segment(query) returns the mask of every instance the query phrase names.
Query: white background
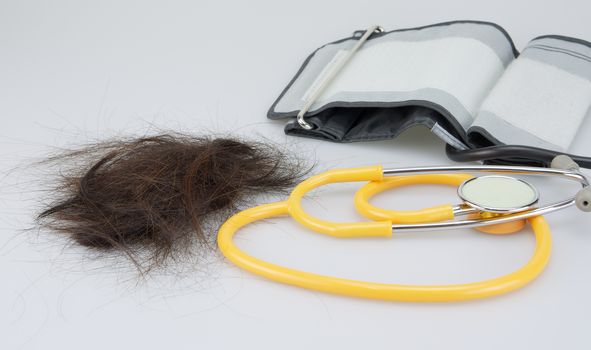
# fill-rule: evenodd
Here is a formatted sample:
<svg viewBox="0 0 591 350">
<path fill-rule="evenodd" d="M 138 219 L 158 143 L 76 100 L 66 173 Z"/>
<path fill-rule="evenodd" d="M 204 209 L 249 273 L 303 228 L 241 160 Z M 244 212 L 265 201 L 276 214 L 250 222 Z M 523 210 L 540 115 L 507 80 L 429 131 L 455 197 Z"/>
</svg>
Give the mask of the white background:
<svg viewBox="0 0 591 350">
<path fill-rule="evenodd" d="M 492 20 L 507 29 L 520 49 L 535 35 L 560 34 L 591 40 L 589 1 L 353 1 L 96 1 L 16 1 L 0 0 L 0 349 L 166 349 L 261 348 L 421 349 L 430 348 L 476 349 L 590 349 L 591 282 L 591 217 L 572 209 L 548 216 L 555 237 L 552 261 L 539 279 L 519 291 L 491 299 L 463 303 L 415 304 L 359 300 L 314 292 L 274 283 L 241 271 L 215 255 L 198 264 L 152 274 L 142 281 L 125 262 L 88 259 L 86 252 L 46 232 L 29 231 L 43 194 L 40 186 L 48 180 L 45 169 L 28 165 L 58 148 L 115 135 L 142 135 L 160 127 L 197 133 L 218 132 L 270 138 L 319 163 L 316 170 L 375 164 L 398 166 L 448 164 L 443 143 L 423 129 L 412 129 L 395 141 L 344 145 L 283 136 L 283 122 L 266 121 L 266 111 L 312 49 L 375 23 L 391 30 L 457 19 Z M 470 231 L 420 233 L 387 240 L 336 240 L 303 230 L 285 217 L 247 228 L 238 237 L 241 247 L 253 254 L 284 265 L 344 277 L 396 283 L 452 283 L 473 281 L 508 273 L 527 261 L 534 243 L 530 232 L 498 237 Z M 317 192 L 306 206 L 320 217 L 346 221 L 359 219 L 352 209 L 352 195 L 357 185 L 329 187 Z M 377 197 L 375 203 L 393 208 L 413 208 L 456 201 L 452 188 L 424 186 Z M 543 196 L 547 201 L 573 188 L 554 181 L 541 181 Z M 573 151 L 590 154 L 589 120 L 581 131 Z"/>
</svg>

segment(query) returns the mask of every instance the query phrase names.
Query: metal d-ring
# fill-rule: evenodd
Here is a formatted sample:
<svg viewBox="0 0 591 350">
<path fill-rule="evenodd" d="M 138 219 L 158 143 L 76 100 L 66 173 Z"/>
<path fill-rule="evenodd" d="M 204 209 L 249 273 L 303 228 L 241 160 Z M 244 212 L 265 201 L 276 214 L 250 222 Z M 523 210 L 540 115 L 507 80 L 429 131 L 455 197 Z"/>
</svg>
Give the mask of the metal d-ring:
<svg viewBox="0 0 591 350">
<path fill-rule="evenodd" d="M 329 84 L 338 74 L 346 64 L 366 41 L 369 39 L 372 34 L 384 32 L 384 28 L 378 25 L 374 25 L 366 30 L 362 36 L 357 41 L 353 47 L 348 51 L 346 55 L 333 66 L 325 76 L 324 80 L 321 81 L 317 89 L 312 93 L 298 113 L 297 118 L 298 123 L 304 130 L 311 130 L 315 127 L 313 125 L 305 121 L 305 115 L 327 87 Z"/>
</svg>

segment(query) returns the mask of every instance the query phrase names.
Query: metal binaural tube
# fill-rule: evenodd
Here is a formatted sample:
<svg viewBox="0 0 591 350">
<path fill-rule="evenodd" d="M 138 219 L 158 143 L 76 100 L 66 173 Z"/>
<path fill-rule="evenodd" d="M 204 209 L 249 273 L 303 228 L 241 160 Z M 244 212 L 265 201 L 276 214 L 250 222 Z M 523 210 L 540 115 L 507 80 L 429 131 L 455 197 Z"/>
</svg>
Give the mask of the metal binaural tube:
<svg viewBox="0 0 591 350">
<path fill-rule="evenodd" d="M 590 181 L 581 173 L 577 171 L 547 168 L 520 166 L 507 166 L 485 165 L 463 165 L 459 166 L 435 166 L 400 168 L 383 169 L 384 176 L 412 175 L 442 173 L 447 173 L 464 172 L 503 173 L 529 175 L 546 175 L 557 176 L 572 180 L 579 182 L 583 186 L 588 186 Z"/>
<path fill-rule="evenodd" d="M 429 223 L 421 224 L 395 224 L 391 226 L 394 233 L 403 231 L 404 232 L 410 232 L 423 231 L 438 230 L 456 228 L 472 228 L 505 223 L 513 221 L 520 220 L 549 213 L 569 207 L 575 204 L 574 198 L 562 201 L 544 207 L 518 213 L 505 215 L 491 218 L 486 218 L 466 220 Z"/>
</svg>

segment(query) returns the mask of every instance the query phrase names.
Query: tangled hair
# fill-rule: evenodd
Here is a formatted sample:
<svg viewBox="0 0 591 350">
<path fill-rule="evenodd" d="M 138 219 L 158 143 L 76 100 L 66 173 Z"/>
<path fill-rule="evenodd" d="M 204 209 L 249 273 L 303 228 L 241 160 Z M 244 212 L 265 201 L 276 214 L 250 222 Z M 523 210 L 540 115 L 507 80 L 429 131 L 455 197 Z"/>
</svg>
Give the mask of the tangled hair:
<svg viewBox="0 0 591 350">
<path fill-rule="evenodd" d="M 95 250 L 124 252 L 139 268 L 150 268 L 178 252 L 184 252 L 196 242 L 202 245 L 209 245 L 215 237 L 219 221 L 228 216 L 253 195 L 287 191 L 306 171 L 299 160 L 287 156 L 274 145 L 231 138 L 199 137 L 174 133 L 136 139 L 101 142 L 52 157 L 48 162 L 60 166 L 67 164 L 75 166 L 61 174 L 55 190 L 55 200 L 38 215 L 40 226 L 68 235 L 76 243 Z"/>
</svg>

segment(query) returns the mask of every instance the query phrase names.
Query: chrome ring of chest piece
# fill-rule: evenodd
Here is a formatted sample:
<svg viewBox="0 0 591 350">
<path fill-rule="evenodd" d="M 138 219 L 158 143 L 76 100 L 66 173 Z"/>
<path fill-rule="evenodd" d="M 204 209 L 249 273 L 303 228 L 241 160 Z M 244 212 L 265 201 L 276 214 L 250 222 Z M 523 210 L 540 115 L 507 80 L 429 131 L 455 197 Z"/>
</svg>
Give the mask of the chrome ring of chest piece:
<svg viewBox="0 0 591 350">
<path fill-rule="evenodd" d="M 498 213 L 515 213 L 530 209 L 539 201 L 539 193 L 535 187 L 524 180 L 508 176 L 496 175 L 487 175 L 485 176 L 475 177 L 465 181 L 458 188 L 458 195 L 463 202 L 468 206 L 483 212 Z"/>
</svg>

